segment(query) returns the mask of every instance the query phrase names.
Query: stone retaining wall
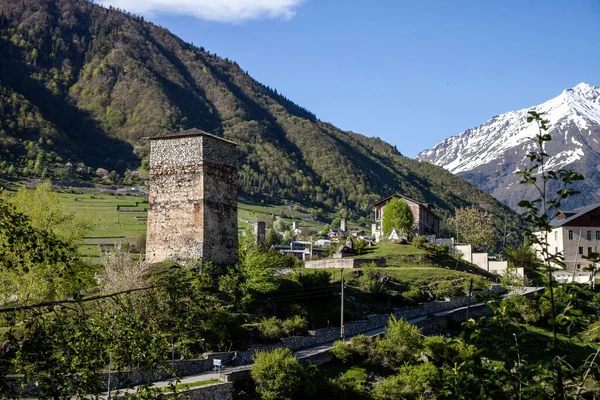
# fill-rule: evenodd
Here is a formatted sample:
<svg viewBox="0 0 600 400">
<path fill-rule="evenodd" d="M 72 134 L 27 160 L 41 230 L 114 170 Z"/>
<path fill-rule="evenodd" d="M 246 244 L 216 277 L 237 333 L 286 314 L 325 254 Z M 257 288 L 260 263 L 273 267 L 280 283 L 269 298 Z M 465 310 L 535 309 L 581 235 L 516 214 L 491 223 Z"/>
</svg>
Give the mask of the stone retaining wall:
<svg viewBox="0 0 600 400">
<path fill-rule="evenodd" d="M 359 268 L 364 264 L 370 263 L 374 262 L 378 268 L 386 267 L 386 259 L 367 259 L 345 258 L 341 258 L 339 259 L 329 259 L 310 261 L 305 261 L 305 268 L 337 268 L 339 269 L 344 268 L 348 269 Z"/>
<path fill-rule="evenodd" d="M 229 382 L 224 383 L 219 383 L 190 388 L 189 390 L 178 394 L 183 394 L 185 398 L 189 398 L 189 400 L 232 400 L 232 395 L 233 383 Z M 174 398 L 177 396 L 171 392 L 165 395 L 166 398 Z"/>
</svg>

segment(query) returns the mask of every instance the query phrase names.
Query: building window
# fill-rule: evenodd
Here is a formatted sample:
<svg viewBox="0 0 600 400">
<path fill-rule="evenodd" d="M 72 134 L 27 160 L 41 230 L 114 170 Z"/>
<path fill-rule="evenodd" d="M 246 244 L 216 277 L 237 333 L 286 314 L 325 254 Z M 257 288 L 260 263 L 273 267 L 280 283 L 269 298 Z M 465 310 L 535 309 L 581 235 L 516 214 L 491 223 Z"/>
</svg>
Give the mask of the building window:
<svg viewBox="0 0 600 400">
<path fill-rule="evenodd" d="M 596 240 L 600 240 L 600 231 L 596 231 Z"/>
<path fill-rule="evenodd" d="M 568 231 L 568 236 L 569 240 L 573 240 L 573 231 L 571 230 Z"/>
<path fill-rule="evenodd" d="M 592 254 L 592 247 L 588 247 L 588 256 L 591 252 Z"/>
<path fill-rule="evenodd" d="M 582 255 L 584 254 L 583 249 L 583 247 L 579 247 L 579 254 Z"/>
<path fill-rule="evenodd" d="M 592 239 L 591 232 L 592 231 L 587 231 L 587 240 L 591 240 Z"/>
<path fill-rule="evenodd" d="M 558 231 L 553 232 L 555 233 L 554 237 L 555 235 L 555 241 L 559 240 L 558 239 Z"/>
<path fill-rule="evenodd" d="M 577 264 L 576 268 L 578 269 L 576 270 L 580 270 L 581 268 L 580 264 Z"/>
<path fill-rule="evenodd" d="M 555 247 L 555 255 L 558 255 L 558 247 Z"/>
</svg>

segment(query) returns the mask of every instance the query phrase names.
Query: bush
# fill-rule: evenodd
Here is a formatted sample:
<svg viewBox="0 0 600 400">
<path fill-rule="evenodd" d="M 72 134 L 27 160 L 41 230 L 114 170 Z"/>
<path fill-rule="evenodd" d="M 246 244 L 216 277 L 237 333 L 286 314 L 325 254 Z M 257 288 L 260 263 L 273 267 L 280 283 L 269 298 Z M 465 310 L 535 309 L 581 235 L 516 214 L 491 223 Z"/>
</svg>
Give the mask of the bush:
<svg viewBox="0 0 600 400">
<path fill-rule="evenodd" d="M 252 378 L 255 383 L 257 392 L 261 399 L 269 400 L 298 398 L 298 393 L 300 393 L 303 385 L 305 374 L 304 368 L 293 355 L 291 350 L 286 348 L 279 348 L 271 352 L 261 351 L 257 352 L 251 371 Z"/>
<path fill-rule="evenodd" d="M 443 300 L 444 298 L 451 297 L 458 297 L 464 295 L 462 286 L 460 282 L 445 280 L 447 281 L 441 281 L 436 284 L 434 289 L 432 290 L 432 294 L 439 300 Z"/>
<path fill-rule="evenodd" d="M 283 326 L 282 321 L 275 317 L 271 317 L 269 318 L 265 318 L 261 320 L 258 324 L 259 329 L 264 337 L 269 340 L 273 340 L 278 339 L 285 336 L 285 331 Z"/>
<path fill-rule="evenodd" d="M 428 242 L 427 238 L 424 236 L 417 236 L 413 238 L 412 243 L 418 248 L 424 248 L 426 243 Z"/>
<path fill-rule="evenodd" d="M 353 337 L 350 342 L 350 346 L 353 352 L 354 353 L 362 358 L 368 358 L 371 351 L 372 344 L 370 338 L 364 335 L 358 335 Z"/>
<path fill-rule="evenodd" d="M 432 363 L 427 362 L 416 365 L 404 365 L 399 370 L 399 374 L 385 379 L 381 383 L 377 384 L 372 392 L 373 398 L 377 400 L 414 399 L 435 399 L 435 388 L 440 378 L 438 370 Z"/>
<path fill-rule="evenodd" d="M 391 279 L 389 275 L 378 272 L 375 262 L 371 262 L 363 265 L 361 267 L 363 274 L 361 278 L 361 283 L 363 288 L 366 292 L 375 294 L 378 293 L 384 293 L 386 290 L 386 286 L 387 282 Z"/>
<path fill-rule="evenodd" d="M 405 291 L 401 294 L 403 298 L 410 301 L 415 303 L 419 303 L 423 301 L 425 297 L 424 294 L 420 288 L 416 286 L 409 286 L 408 290 Z"/>
<path fill-rule="evenodd" d="M 364 369 L 357 367 L 352 367 L 336 378 L 331 380 L 331 383 L 336 393 L 336 398 L 349 399 L 358 398 L 363 399 L 368 398 L 368 394 L 370 386 L 368 380 L 368 374 Z"/>
<path fill-rule="evenodd" d="M 414 361 L 423 348 L 423 338 L 420 329 L 403 319 L 396 319 L 392 314 L 383 338 L 376 342 L 373 353 L 373 358 L 383 366 L 387 368 L 393 369 L 397 368 L 407 362 Z"/>
<path fill-rule="evenodd" d="M 425 354 L 437 365 L 448 364 L 452 364 L 452 360 L 455 358 L 458 353 L 448 340 L 442 336 L 432 336 L 424 339 Z"/>
<path fill-rule="evenodd" d="M 352 360 L 354 354 L 353 350 L 351 346 L 341 341 L 336 341 L 331 349 L 331 351 L 334 357 L 339 360 L 343 363 L 347 363 Z"/>
<path fill-rule="evenodd" d="M 295 336 L 302 335 L 307 333 L 308 324 L 307 319 L 299 315 L 295 315 L 294 317 L 287 319 L 282 322 L 283 329 L 288 336 Z"/>
<path fill-rule="evenodd" d="M 439 245 L 437 245 L 435 250 L 438 255 L 445 255 L 449 254 L 449 246 L 447 243 L 443 243 Z"/>
<path fill-rule="evenodd" d="M 331 278 L 332 274 L 330 272 L 323 270 L 301 270 L 303 271 L 298 271 L 293 274 L 292 279 L 298 283 L 302 288 L 322 287 L 330 285 Z"/>
</svg>

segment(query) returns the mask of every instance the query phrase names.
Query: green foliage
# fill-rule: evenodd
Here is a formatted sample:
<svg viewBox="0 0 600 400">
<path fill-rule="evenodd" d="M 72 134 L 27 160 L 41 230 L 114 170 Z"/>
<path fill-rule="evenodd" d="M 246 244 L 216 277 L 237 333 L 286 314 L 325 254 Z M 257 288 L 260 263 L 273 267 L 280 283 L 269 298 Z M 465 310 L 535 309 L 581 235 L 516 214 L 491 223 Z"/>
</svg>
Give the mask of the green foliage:
<svg viewBox="0 0 600 400">
<path fill-rule="evenodd" d="M 532 279 L 539 282 L 540 281 L 539 276 L 542 263 L 531 247 L 524 244 L 522 244 L 517 247 L 511 248 L 506 248 L 502 251 L 504 256 L 508 262 L 510 267 L 519 268 L 524 268 L 525 275 L 528 279 Z"/>
<path fill-rule="evenodd" d="M 351 368 L 330 381 L 332 386 L 333 386 L 335 395 L 339 398 L 348 399 L 363 399 L 368 397 L 370 386 L 369 377 L 366 371 L 361 368 Z"/>
<path fill-rule="evenodd" d="M 261 320 L 258 324 L 259 329 L 261 333 L 266 339 L 270 340 L 274 340 L 279 339 L 285 336 L 285 331 L 281 320 L 274 316 L 273 317 L 265 318 Z"/>
<path fill-rule="evenodd" d="M 24 186 L 20 187 L 16 195 L 11 197 L 6 198 L 18 211 L 28 216 L 32 226 L 37 229 L 49 230 L 60 239 L 67 243 L 80 243 L 85 235 L 93 226 L 93 214 L 91 210 L 86 210 L 82 213 L 77 214 L 68 212 L 58 193 L 53 191 L 51 182 L 47 181 L 42 184 L 36 186 L 35 190 L 31 190 Z"/>
<path fill-rule="evenodd" d="M 410 287 L 406 290 L 402 292 L 402 297 L 412 302 L 416 303 L 420 303 L 424 301 L 425 300 L 425 296 L 423 292 L 419 287 L 415 286 L 408 286 Z"/>
<path fill-rule="evenodd" d="M 307 333 L 308 325 L 308 321 L 304 317 L 297 315 L 293 316 L 293 317 L 286 319 L 282 321 L 282 325 L 284 330 L 288 336 L 298 336 L 303 335 Z"/>
<path fill-rule="evenodd" d="M 306 269 L 305 270 L 297 271 L 292 275 L 292 279 L 297 282 L 303 288 L 315 288 L 329 286 L 330 284 L 332 274 L 328 271 L 315 269 L 314 270 Z"/>
<path fill-rule="evenodd" d="M 362 265 L 361 267 L 363 274 L 361 278 L 361 286 L 366 292 L 374 294 L 385 293 L 386 289 L 386 285 L 390 280 L 390 276 L 382 272 L 377 268 L 375 263 L 371 262 Z"/>
<path fill-rule="evenodd" d="M 263 318 L 257 325 L 263 336 L 268 340 L 274 340 L 289 336 L 296 336 L 306 334 L 308 326 L 307 318 L 297 315 L 284 320 L 283 321 L 274 316 L 267 318 Z"/>
<path fill-rule="evenodd" d="M 374 399 L 379 400 L 412 399 L 436 399 L 437 385 L 441 379 L 437 368 L 431 363 L 426 363 L 428 362 L 415 365 L 405 365 L 400 367 L 398 375 L 391 376 L 385 379 L 376 385 L 373 390 L 372 395 Z"/>
<path fill-rule="evenodd" d="M 373 352 L 373 358 L 381 365 L 387 368 L 394 369 L 398 368 L 404 364 L 414 362 L 423 348 L 423 337 L 417 327 L 402 319 L 397 319 L 392 315 L 388 323 L 384 336 L 376 342 Z"/>
<path fill-rule="evenodd" d="M 494 227 L 492 214 L 482 210 L 476 206 L 468 207 L 457 209 L 454 216 L 448 220 L 448 224 L 454 232 L 456 232 L 458 237 L 468 243 L 472 244 L 474 248 L 478 249 L 483 248 L 488 248 L 494 244 L 497 236 Z"/>
<path fill-rule="evenodd" d="M 405 200 L 394 197 L 386 204 L 384 209 L 382 225 L 384 235 L 389 236 L 394 228 L 399 235 L 408 237 L 412 233 L 414 220 L 414 217 L 410 208 Z"/>
<path fill-rule="evenodd" d="M 421 249 L 425 247 L 425 246 L 428 241 L 426 237 L 424 236 L 417 236 L 413 238 L 412 242 L 416 247 Z"/>
<path fill-rule="evenodd" d="M 309 392 L 311 388 L 310 377 L 310 368 L 303 367 L 293 355 L 291 350 L 279 348 L 270 352 L 260 351 L 256 354 L 251 371 L 251 375 L 256 387 L 256 391 L 263 400 L 280 400 L 301 398 L 303 393 Z"/>
<path fill-rule="evenodd" d="M 335 341 L 331 350 L 331 352 L 335 358 L 339 360 L 344 363 L 347 363 L 352 360 L 354 353 L 352 347 L 346 343 L 341 341 Z"/>
<path fill-rule="evenodd" d="M 94 270 L 86 266 L 77 258 L 76 249 L 71 245 L 60 240 L 53 234 L 42 229 L 34 228 L 29 219 L 0 197 L 0 303 L 7 305 L 33 303 L 40 301 L 53 300 L 71 295 L 77 296 L 81 290 L 90 285 L 93 278 Z"/>
</svg>

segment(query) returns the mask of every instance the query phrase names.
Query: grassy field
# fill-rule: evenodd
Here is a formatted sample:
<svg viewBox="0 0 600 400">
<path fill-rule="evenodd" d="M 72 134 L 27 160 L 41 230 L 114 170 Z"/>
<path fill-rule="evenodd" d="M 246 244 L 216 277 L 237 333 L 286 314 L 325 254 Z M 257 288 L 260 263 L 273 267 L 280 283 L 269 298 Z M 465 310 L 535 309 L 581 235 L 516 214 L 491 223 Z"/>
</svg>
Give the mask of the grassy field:
<svg viewBox="0 0 600 400">
<path fill-rule="evenodd" d="M 69 211 L 82 215 L 93 220 L 95 224 L 93 229 L 86 235 L 85 242 L 80 248 L 82 254 L 88 257 L 97 257 L 101 255 L 100 245 L 107 245 L 128 242 L 135 247 L 146 232 L 146 221 L 142 219 L 147 217 L 145 198 L 143 197 L 114 195 L 61 193 L 61 199 Z M 239 202 L 238 207 L 238 224 L 239 230 L 252 229 L 254 223 L 258 220 L 271 220 L 275 217 L 281 216 L 286 222 L 298 221 L 301 227 L 306 227 L 318 231 L 323 229 L 325 222 L 316 221 L 309 212 L 301 206 L 294 204 L 286 205 L 258 204 L 247 202 Z M 134 212 L 117 212 L 118 207 L 124 210 L 134 210 Z"/>
</svg>

